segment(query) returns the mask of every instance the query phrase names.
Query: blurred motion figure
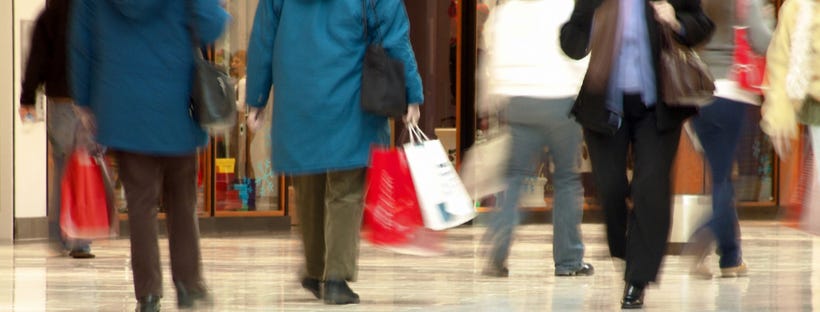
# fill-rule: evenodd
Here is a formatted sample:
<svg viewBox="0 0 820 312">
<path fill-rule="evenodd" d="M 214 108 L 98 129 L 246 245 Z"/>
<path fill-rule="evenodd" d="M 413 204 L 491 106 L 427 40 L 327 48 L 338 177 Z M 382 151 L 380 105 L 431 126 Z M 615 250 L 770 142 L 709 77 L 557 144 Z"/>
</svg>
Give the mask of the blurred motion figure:
<svg viewBox="0 0 820 312">
<path fill-rule="evenodd" d="M 820 0 L 787 0 L 781 7 L 777 26 L 767 53 L 767 86 L 762 111 L 761 129 L 771 138 L 776 151 L 784 160 L 790 154 L 792 141 L 798 137 L 798 123 L 807 125 L 810 135 L 810 143 L 814 160 L 813 186 L 809 185 L 809 190 L 817 188 L 820 183 Z M 817 198 L 818 194 L 808 194 L 803 220 L 804 224 L 808 220 L 820 221 L 820 208 L 817 201 L 810 198 Z"/>
<path fill-rule="evenodd" d="M 95 258 L 90 251 L 90 241 L 76 240 L 64 236 L 60 225 L 61 183 L 68 159 L 74 148 L 78 127 L 84 127 L 77 112 L 70 94 L 67 79 L 67 30 L 71 5 L 71 0 L 49 0 L 46 7 L 37 18 L 31 41 L 30 49 L 23 80 L 19 112 L 21 120 L 38 119 L 35 105 L 38 89 L 43 85 L 47 99 L 47 135 L 51 148 L 51 154 L 54 164 L 54 171 L 50 178 L 48 204 L 49 238 L 54 249 L 62 253 L 67 250 L 72 258 Z"/>
<path fill-rule="evenodd" d="M 491 276 L 508 276 L 507 262 L 514 230 L 520 219 L 518 208 L 525 179 L 533 175 L 536 162 L 546 145 L 555 163 L 554 181 L 555 195 L 553 210 L 553 256 L 556 276 L 592 275 L 595 271 L 591 264 L 583 262 L 584 248 L 579 227 L 582 217 L 582 203 L 583 191 L 579 173 L 579 156 L 582 137 L 581 127 L 568 115 L 581 84 L 587 61 L 576 61 L 569 58 L 560 50 L 559 33 L 562 23 L 569 18 L 573 5 L 572 0 L 512 0 L 495 8 L 490 15 L 484 28 L 485 56 L 481 74 L 484 105 L 506 105 L 501 108 L 511 131 L 512 143 L 506 177 L 507 190 L 502 195 L 499 208 L 489 225 L 486 236 L 492 243 L 489 263 L 484 273 Z"/>
<path fill-rule="evenodd" d="M 621 308 L 639 308 L 643 306 L 644 289 L 648 283 L 655 281 L 665 252 L 670 228 L 671 200 L 671 171 L 679 140 L 682 121 L 697 112 L 694 108 L 671 107 L 662 102 L 660 92 L 658 67 L 662 27 L 670 28 L 676 40 L 687 46 L 697 45 L 708 38 L 714 26 L 701 9 L 699 0 L 678 0 L 660 1 L 638 0 L 578 0 L 569 21 L 561 29 L 561 47 L 570 57 L 579 59 L 591 53 L 589 67 L 582 87 L 571 113 L 583 127 L 591 160 L 597 198 L 605 213 L 608 241 L 611 256 L 625 260 L 625 286 Z M 629 154 L 634 162 L 634 173 L 630 182 L 626 173 Z M 627 204 L 628 197 L 633 202 L 631 210 Z"/>
<path fill-rule="evenodd" d="M 703 0 L 704 12 L 715 22 L 715 32 L 706 45 L 698 51 L 716 79 L 716 98 L 711 104 L 700 109 L 698 115 L 691 120 L 710 167 L 712 183 L 712 217 L 692 236 L 693 252 L 696 258 L 692 273 L 705 278 L 711 278 L 712 274 L 703 261 L 706 256 L 711 250 L 711 243 L 716 241 L 720 252 L 719 266 L 723 277 L 744 276 L 747 272 L 747 267 L 742 258 L 739 223 L 735 203 L 735 192 L 732 180 L 732 170 L 742 128 L 751 105 L 760 105 L 761 97 L 741 88 L 739 83 L 733 79 L 738 68 L 734 67 L 733 56 L 735 49 L 735 27 L 746 27 L 747 40 L 755 53 L 764 55 L 772 35 L 761 16 L 762 6 L 759 0 Z"/>
</svg>

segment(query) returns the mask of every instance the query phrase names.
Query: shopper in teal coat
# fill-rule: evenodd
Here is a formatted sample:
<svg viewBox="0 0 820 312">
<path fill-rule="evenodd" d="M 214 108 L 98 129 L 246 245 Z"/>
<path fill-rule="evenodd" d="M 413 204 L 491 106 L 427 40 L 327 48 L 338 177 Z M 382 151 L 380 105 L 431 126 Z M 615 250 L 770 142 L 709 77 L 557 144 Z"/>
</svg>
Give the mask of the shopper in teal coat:
<svg viewBox="0 0 820 312">
<path fill-rule="evenodd" d="M 229 16 L 220 6 L 218 0 L 75 0 L 71 18 L 69 52 L 71 89 L 76 103 L 96 119 L 98 141 L 112 150 L 116 156 L 119 176 L 125 191 L 130 232 L 131 260 L 135 293 L 138 302 L 137 311 L 159 311 L 163 295 L 162 274 L 158 243 L 157 206 L 160 202 L 166 214 L 172 278 L 177 294 L 177 307 L 184 308 L 211 302 L 201 270 L 197 209 L 197 148 L 206 143 L 206 135 L 188 113 L 190 91 L 194 68 L 194 47 L 188 25 L 193 25 L 202 43 L 213 42 L 225 28 Z M 86 311 L 92 307 L 79 307 Z"/>
<path fill-rule="evenodd" d="M 409 37 L 409 24 L 402 0 L 349 0 L 327 1 L 305 0 L 261 0 L 258 6 L 248 49 L 247 104 L 251 107 L 264 108 L 270 91 L 275 85 L 275 98 L 273 108 L 272 139 L 274 169 L 277 173 L 292 174 L 307 174 L 344 169 L 361 168 L 368 164 L 369 152 L 372 144 L 389 144 L 389 131 L 387 118 L 363 112 L 359 104 L 359 92 L 361 85 L 362 62 L 366 47 L 376 32 L 384 36 L 383 44 L 390 55 L 403 61 L 405 65 L 408 103 L 423 103 L 422 85 Z M 365 38 L 362 13 L 366 2 L 370 38 Z M 371 4 L 375 6 L 380 24 L 378 28 Z"/>
<path fill-rule="evenodd" d="M 257 112 L 266 105 L 270 91 L 274 88 L 272 132 L 273 166 L 275 171 L 292 176 L 296 194 L 296 201 L 303 238 L 306 264 L 301 285 L 328 304 L 358 303 L 360 299 L 345 282 L 355 280 L 365 172 L 372 145 L 389 145 L 389 130 L 387 118 L 363 112 L 359 104 L 363 58 L 367 47 L 377 34 L 383 37 L 383 45 L 390 56 L 403 61 L 405 69 L 407 100 L 411 105 L 405 121 L 414 122 L 418 120 L 418 105 L 423 102 L 422 85 L 409 37 L 409 20 L 402 0 L 261 0 L 258 5 L 248 50 L 247 103 L 249 107 L 249 125 L 255 125 Z M 364 15 L 367 11 L 368 32 L 365 36 Z M 324 294 L 320 292 L 322 281 L 325 285 Z"/>
<path fill-rule="evenodd" d="M 196 13 L 195 28 L 202 44 L 214 42 L 224 31 L 229 15 L 219 7 L 218 0 L 181 0 L 177 1 L 157 0 L 123 1 L 110 0 L 77 1 L 70 29 L 70 80 L 76 104 L 88 108 L 96 117 L 98 129 L 97 141 L 110 148 L 161 155 L 179 155 L 191 153 L 207 143 L 207 135 L 189 115 L 189 103 L 193 68 L 192 38 L 188 28 L 189 22 Z M 193 12 L 186 6 L 194 4 Z"/>
</svg>

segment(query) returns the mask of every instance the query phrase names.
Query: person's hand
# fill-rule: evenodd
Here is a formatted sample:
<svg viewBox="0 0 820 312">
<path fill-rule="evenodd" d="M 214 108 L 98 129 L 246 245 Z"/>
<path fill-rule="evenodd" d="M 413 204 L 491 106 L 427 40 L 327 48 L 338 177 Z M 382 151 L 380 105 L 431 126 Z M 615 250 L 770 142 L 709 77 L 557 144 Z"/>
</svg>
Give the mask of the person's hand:
<svg viewBox="0 0 820 312">
<path fill-rule="evenodd" d="M 256 131 L 261 128 L 262 122 L 261 109 L 257 107 L 248 106 L 247 109 L 246 121 L 248 128 L 252 131 Z"/>
<path fill-rule="evenodd" d="M 676 12 L 673 6 L 669 2 L 665 1 L 656 1 L 651 3 L 654 8 L 655 12 L 655 16 L 658 21 L 659 22 L 668 26 L 676 32 L 680 32 L 681 28 L 681 25 L 676 16 Z"/>
<path fill-rule="evenodd" d="M 20 105 L 20 106 L 19 110 L 18 110 L 21 121 L 26 122 L 32 122 L 36 120 L 37 120 L 37 111 L 35 105 L 31 104 L 22 104 L 24 105 Z"/>
<path fill-rule="evenodd" d="M 770 135 L 770 139 L 775 150 L 781 159 L 786 159 L 791 150 L 791 143 L 792 139 L 784 135 Z"/>
<path fill-rule="evenodd" d="M 96 133 L 96 123 L 94 114 L 88 107 L 84 106 L 74 105 L 73 108 L 79 120 L 82 125 L 86 129 L 91 133 Z"/>
<path fill-rule="evenodd" d="M 795 111 L 790 109 L 786 110 L 773 110 L 764 106 L 762 119 L 760 123 L 761 128 L 770 138 L 773 146 L 777 154 L 782 158 L 786 158 L 790 152 L 792 140 L 798 137 L 798 129 Z"/>
<path fill-rule="evenodd" d="M 403 119 L 406 124 L 417 124 L 420 119 L 420 109 L 419 107 L 420 103 L 411 103 L 408 107 L 407 113 L 405 115 Z"/>
</svg>

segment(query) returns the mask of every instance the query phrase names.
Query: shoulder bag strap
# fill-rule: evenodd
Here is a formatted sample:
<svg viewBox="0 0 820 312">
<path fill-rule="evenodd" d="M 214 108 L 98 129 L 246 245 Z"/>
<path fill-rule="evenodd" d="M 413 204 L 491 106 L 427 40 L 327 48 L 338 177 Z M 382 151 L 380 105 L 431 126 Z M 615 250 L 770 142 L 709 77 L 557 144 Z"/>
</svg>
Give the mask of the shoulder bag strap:
<svg viewBox="0 0 820 312">
<path fill-rule="evenodd" d="M 196 50 L 200 50 L 200 41 L 196 30 L 195 21 L 196 17 L 194 5 L 192 0 L 186 0 L 186 10 L 188 14 L 187 22 L 189 33 L 192 39 L 192 45 Z"/>
<path fill-rule="evenodd" d="M 371 8 L 374 14 L 376 25 L 375 31 L 376 35 L 376 42 L 374 43 L 381 45 L 383 39 L 380 34 L 378 30 L 380 23 L 376 9 L 375 4 L 375 0 L 362 0 L 363 14 L 364 34 L 366 39 L 368 39 L 368 32 L 369 26 L 367 20 L 368 11 L 367 8 L 367 3 L 369 2 Z"/>
</svg>

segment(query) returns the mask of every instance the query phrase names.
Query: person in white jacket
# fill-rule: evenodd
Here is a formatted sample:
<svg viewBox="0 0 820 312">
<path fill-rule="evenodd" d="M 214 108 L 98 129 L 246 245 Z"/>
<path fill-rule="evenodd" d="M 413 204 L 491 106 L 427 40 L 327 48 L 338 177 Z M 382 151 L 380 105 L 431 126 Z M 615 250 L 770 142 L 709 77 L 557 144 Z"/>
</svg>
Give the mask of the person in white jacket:
<svg viewBox="0 0 820 312">
<path fill-rule="evenodd" d="M 507 189 L 501 197 L 499 209 L 492 218 L 486 237 L 491 243 L 489 265 L 484 271 L 485 275 L 503 277 L 508 276 L 507 262 L 514 230 L 519 221 L 518 207 L 525 179 L 534 175 L 538 158 L 546 145 L 554 162 L 553 184 L 555 189 L 553 212 L 554 235 L 553 242 L 554 273 L 558 276 L 591 275 L 595 272 L 591 264 L 583 262 L 584 248 L 579 227 L 582 217 L 582 202 L 583 190 L 578 166 L 583 129 L 568 116 L 586 71 L 586 61 L 573 61 L 562 52 L 559 42 L 560 26 L 569 18 L 574 6 L 573 0 L 511 0 L 497 7 L 490 14 L 483 33 L 485 57 L 479 73 L 482 93 L 479 104 L 486 111 L 500 111 L 509 127 L 512 139 L 509 162 L 505 171 Z"/>
</svg>

